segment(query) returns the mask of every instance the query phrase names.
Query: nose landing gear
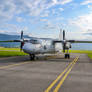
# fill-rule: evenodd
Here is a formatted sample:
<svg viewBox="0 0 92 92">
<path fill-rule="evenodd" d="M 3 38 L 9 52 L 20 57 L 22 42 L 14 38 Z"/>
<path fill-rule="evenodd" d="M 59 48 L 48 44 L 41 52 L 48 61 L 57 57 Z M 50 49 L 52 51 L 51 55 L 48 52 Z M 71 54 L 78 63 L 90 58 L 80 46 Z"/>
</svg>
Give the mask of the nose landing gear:
<svg viewBox="0 0 92 92">
<path fill-rule="evenodd" d="M 35 60 L 35 54 L 30 54 L 30 60 Z"/>
</svg>

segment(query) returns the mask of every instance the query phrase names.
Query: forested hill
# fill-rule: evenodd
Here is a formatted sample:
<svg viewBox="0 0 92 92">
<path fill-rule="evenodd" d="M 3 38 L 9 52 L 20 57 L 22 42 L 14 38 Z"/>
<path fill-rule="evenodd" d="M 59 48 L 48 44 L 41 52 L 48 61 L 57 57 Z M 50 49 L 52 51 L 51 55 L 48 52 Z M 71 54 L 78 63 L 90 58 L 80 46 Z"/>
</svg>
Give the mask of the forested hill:
<svg viewBox="0 0 92 92">
<path fill-rule="evenodd" d="M 20 35 L 12 35 L 4 34 L 0 34 L 0 41 L 11 40 L 15 40 L 20 39 Z M 5 43 L 0 43 L 0 46 L 7 47 L 19 47 L 20 45 L 20 43 L 19 42 L 15 43 L 17 42 L 13 42 L 9 43 L 11 42 L 7 42 Z M 26 35 L 23 36 L 26 38 L 31 38 Z"/>
</svg>

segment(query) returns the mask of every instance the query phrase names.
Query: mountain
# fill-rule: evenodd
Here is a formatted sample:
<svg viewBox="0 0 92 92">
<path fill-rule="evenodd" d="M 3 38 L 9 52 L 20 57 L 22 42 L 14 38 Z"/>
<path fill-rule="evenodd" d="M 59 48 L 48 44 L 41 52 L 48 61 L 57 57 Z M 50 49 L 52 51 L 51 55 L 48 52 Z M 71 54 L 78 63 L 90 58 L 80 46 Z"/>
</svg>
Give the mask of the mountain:
<svg viewBox="0 0 92 92">
<path fill-rule="evenodd" d="M 4 34 L 0 34 L 0 40 L 2 41 L 7 40 L 11 40 L 18 39 L 21 38 L 17 35 L 12 35 Z M 0 43 L 0 46 L 7 47 L 19 47 L 20 43 L 14 43 L 16 42 L 12 43 L 14 42 L 10 43 L 11 42 L 3 43 L 4 42 Z"/>
<path fill-rule="evenodd" d="M 20 35 L 14 35 L 4 34 L 0 34 L 0 41 L 11 40 L 16 40 L 20 39 Z M 3 42 L 1 44 L 0 42 L 0 46 L 7 47 L 20 47 L 20 43 L 18 42 L 6 42 L 8 43 Z M 28 36 L 29 35 L 24 35 L 24 38 L 31 38 L 29 39 L 33 38 Z"/>
</svg>

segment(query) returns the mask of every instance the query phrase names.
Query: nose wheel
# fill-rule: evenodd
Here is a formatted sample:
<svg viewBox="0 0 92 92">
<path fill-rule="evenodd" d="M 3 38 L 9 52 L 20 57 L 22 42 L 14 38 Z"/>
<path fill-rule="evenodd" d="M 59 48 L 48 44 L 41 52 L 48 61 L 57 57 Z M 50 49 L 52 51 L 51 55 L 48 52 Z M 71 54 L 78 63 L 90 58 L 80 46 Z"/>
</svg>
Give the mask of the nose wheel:
<svg viewBox="0 0 92 92">
<path fill-rule="evenodd" d="M 35 60 L 35 54 L 30 54 L 30 60 Z"/>
</svg>

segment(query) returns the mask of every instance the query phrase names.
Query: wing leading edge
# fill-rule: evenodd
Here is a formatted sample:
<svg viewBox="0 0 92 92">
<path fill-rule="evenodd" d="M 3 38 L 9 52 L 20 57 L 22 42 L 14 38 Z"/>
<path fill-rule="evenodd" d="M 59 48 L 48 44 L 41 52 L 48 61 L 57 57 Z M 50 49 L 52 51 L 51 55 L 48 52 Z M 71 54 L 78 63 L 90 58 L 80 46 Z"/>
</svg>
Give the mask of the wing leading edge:
<svg viewBox="0 0 92 92">
<path fill-rule="evenodd" d="M 87 41 L 75 40 L 67 40 L 67 42 L 76 43 L 92 43 L 92 41 Z"/>
</svg>

